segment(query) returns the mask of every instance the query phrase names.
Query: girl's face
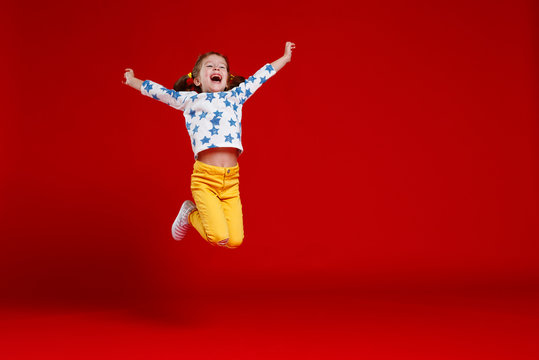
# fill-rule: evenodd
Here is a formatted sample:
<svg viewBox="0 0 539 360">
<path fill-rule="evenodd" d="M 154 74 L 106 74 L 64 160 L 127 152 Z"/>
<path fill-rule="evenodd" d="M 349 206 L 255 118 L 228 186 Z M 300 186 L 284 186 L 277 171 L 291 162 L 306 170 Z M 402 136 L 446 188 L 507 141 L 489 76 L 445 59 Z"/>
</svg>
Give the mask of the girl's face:
<svg viewBox="0 0 539 360">
<path fill-rule="evenodd" d="M 198 76 L 194 80 L 195 85 L 201 87 L 202 92 L 220 92 L 226 89 L 228 79 L 227 62 L 222 56 L 212 54 L 208 56 L 202 61 L 202 65 Z"/>
</svg>

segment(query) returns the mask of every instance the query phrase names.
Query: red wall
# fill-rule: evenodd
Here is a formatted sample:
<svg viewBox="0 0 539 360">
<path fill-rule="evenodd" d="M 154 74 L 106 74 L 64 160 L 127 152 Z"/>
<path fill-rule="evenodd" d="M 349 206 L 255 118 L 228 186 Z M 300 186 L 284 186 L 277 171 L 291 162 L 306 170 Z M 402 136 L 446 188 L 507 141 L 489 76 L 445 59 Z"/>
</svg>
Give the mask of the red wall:
<svg viewBox="0 0 539 360">
<path fill-rule="evenodd" d="M 537 11 L 530 1 L 405 1 L 361 2 L 339 0 L 321 4 L 306 1 L 288 3 L 143 1 L 93 2 L 82 5 L 76 2 L 11 2 L 3 15 L 1 157 L 1 220 L 0 283 L 4 299 L 89 299 L 93 301 L 228 289 L 234 291 L 346 288 L 424 284 L 492 284 L 535 285 L 539 274 L 538 179 L 538 132 Z M 193 230 L 183 242 L 172 241 L 169 229 L 182 201 L 189 196 L 189 180 L 193 159 L 182 114 L 121 84 L 124 68 L 133 67 L 137 76 L 169 86 L 191 69 L 198 54 L 212 50 L 228 54 L 233 73 L 248 75 L 281 56 L 287 39 L 298 44 L 291 63 L 261 88 L 244 107 L 244 153 L 240 159 L 246 238 L 243 247 L 234 252 L 208 246 Z"/>
</svg>

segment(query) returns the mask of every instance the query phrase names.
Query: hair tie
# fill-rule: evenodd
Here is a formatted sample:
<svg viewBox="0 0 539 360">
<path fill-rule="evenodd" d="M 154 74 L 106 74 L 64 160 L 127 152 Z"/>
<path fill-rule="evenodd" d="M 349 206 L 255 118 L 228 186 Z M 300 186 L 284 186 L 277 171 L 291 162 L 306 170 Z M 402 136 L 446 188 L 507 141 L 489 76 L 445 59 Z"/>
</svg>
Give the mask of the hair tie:
<svg viewBox="0 0 539 360">
<path fill-rule="evenodd" d="M 187 76 L 192 79 L 192 73 L 190 72 Z"/>
</svg>

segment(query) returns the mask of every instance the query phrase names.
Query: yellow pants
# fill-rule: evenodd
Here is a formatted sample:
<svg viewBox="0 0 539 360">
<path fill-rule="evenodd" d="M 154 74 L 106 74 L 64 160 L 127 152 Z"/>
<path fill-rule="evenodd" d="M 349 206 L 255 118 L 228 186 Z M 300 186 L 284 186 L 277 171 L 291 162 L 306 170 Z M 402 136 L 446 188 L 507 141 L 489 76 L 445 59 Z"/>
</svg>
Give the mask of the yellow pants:
<svg viewBox="0 0 539 360">
<path fill-rule="evenodd" d="M 196 160 L 191 178 L 191 190 L 197 209 L 190 214 L 189 219 L 190 223 L 200 234 L 206 240 L 212 244 L 232 248 L 236 248 L 242 244 L 244 236 L 242 208 L 239 190 L 239 165 L 229 168 L 213 166 Z"/>
</svg>

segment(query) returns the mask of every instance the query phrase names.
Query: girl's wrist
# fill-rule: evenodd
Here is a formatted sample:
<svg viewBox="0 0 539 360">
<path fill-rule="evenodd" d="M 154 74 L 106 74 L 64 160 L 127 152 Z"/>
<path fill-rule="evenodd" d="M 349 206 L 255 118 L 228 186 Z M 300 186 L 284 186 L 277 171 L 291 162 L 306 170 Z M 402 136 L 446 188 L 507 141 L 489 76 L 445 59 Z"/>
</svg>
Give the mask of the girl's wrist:
<svg viewBox="0 0 539 360">
<path fill-rule="evenodd" d="M 143 81 L 135 77 L 131 77 L 127 79 L 126 80 L 126 85 L 127 85 L 135 89 L 140 90 L 142 86 Z"/>
</svg>

